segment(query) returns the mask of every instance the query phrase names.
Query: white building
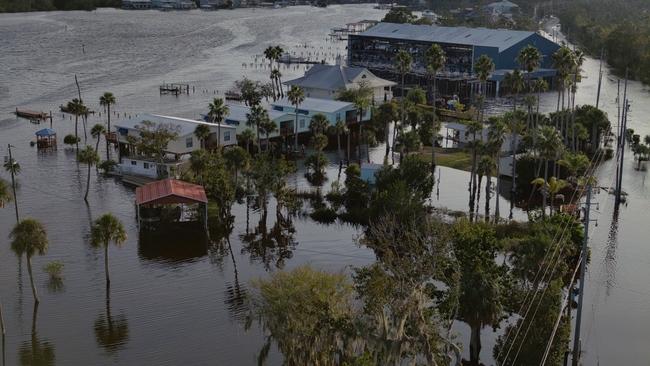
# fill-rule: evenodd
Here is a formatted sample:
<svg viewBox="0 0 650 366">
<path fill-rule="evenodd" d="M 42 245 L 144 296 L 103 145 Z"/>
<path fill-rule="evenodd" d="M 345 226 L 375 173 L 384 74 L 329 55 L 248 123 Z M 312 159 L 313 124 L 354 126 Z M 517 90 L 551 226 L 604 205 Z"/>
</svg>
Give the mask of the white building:
<svg viewBox="0 0 650 366">
<path fill-rule="evenodd" d="M 190 119 L 152 114 L 143 114 L 133 118 L 120 120 L 114 124 L 120 155 L 119 168 L 125 174 L 140 175 L 153 178 L 175 176 L 183 162 L 188 159 L 190 153 L 201 148 L 201 141 L 195 136 L 194 131 L 198 125 L 207 125 L 211 131 L 205 142 L 206 147 L 215 147 L 219 130 L 219 125 Z M 141 136 L 138 127 L 142 126 L 144 121 L 150 121 L 156 126 L 167 126 L 178 133 L 177 138 L 170 142 L 165 150 L 166 156 L 162 164 L 150 158 L 141 156 L 131 143 L 133 138 L 137 139 Z M 227 146 L 236 144 L 236 127 L 222 124 L 220 146 Z"/>
<path fill-rule="evenodd" d="M 298 132 L 301 133 L 309 132 L 309 125 L 312 117 L 318 114 L 323 114 L 331 125 L 336 124 L 337 120 L 343 121 L 350 125 L 358 122 L 357 109 L 353 103 L 338 101 L 334 100 L 306 97 L 304 101 L 299 105 L 298 112 Z M 293 135 L 295 129 L 296 119 L 296 115 L 295 108 L 287 98 L 284 98 L 272 103 L 267 107 L 267 111 L 271 120 L 275 122 L 278 129 L 277 132 L 270 134 L 269 137 L 286 136 Z M 238 104 L 229 104 L 229 113 L 224 120 L 224 124 L 236 128 L 236 133 L 241 134 L 245 129 L 249 128 L 255 132 L 255 127 L 246 125 L 250 111 L 249 107 Z M 364 112 L 363 121 L 368 121 L 372 115 L 369 109 Z M 266 137 L 264 134 L 259 137 Z"/>
<path fill-rule="evenodd" d="M 392 99 L 392 88 L 396 83 L 376 76 L 366 69 L 362 67 L 351 67 L 339 65 L 334 65 L 316 64 L 306 71 L 305 76 L 282 83 L 289 86 L 297 85 L 303 89 L 306 97 L 329 99 L 336 99 L 341 91 L 351 89 L 358 88 L 360 83 L 364 83 L 373 90 L 373 99 L 376 101 L 383 101 Z"/>
</svg>

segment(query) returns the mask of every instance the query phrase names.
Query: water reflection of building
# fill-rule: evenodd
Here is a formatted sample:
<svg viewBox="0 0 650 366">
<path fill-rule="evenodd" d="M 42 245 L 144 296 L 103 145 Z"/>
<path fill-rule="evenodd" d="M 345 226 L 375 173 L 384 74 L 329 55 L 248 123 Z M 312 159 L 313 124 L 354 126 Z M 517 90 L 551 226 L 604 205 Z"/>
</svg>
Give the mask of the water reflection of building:
<svg viewBox="0 0 650 366">
<path fill-rule="evenodd" d="M 522 48 L 529 45 L 535 46 L 542 54 L 541 67 L 530 77 L 552 79 L 556 72 L 552 68 L 552 55 L 560 46 L 534 32 L 497 29 L 456 27 L 446 27 L 422 25 L 380 23 L 365 32 L 355 35 L 350 35 L 348 43 L 348 63 L 352 66 L 366 67 L 376 75 L 398 81 L 399 77 L 395 69 L 395 56 L 399 50 L 406 50 L 413 58 L 412 70 L 406 77 L 406 84 L 426 84 L 426 71 L 425 52 L 434 44 L 439 44 L 445 52 L 448 61 L 437 76 L 440 92 L 444 95 L 456 94 L 465 99 L 469 98 L 478 85 L 478 81 L 474 71 L 474 64 L 481 55 L 488 55 L 495 62 L 495 71 L 489 81 L 489 89 L 493 95 L 498 93 L 506 72 L 518 68 L 516 58 Z"/>
</svg>

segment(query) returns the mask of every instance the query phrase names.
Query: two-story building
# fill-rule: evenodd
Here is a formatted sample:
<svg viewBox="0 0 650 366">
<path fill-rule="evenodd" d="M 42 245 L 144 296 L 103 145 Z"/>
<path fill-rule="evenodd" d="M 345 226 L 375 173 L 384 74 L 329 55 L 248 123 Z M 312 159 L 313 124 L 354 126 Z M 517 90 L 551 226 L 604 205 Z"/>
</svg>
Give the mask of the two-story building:
<svg viewBox="0 0 650 366">
<path fill-rule="evenodd" d="M 207 149 L 216 146 L 219 132 L 219 125 L 190 119 L 152 114 L 142 114 L 135 117 L 119 121 L 114 124 L 116 138 L 119 149 L 119 162 L 118 166 L 122 174 L 143 176 L 156 179 L 167 177 L 178 177 L 183 165 L 189 159 L 189 154 L 201 148 L 201 142 L 194 133 L 198 125 L 205 125 L 209 127 L 210 133 L 203 143 Z M 140 138 L 144 121 L 149 121 L 153 123 L 154 128 L 166 127 L 177 134 L 176 138 L 169 142 L 165 150 L 163 162 L 141 155 L 133 142 Z M 221 124 L 221 131 L 220 146 L 227 146 L 236 144 L 236 126 Z"/>
<path fill-rule="evenodd" d="M 359 88 L 360 85 L 364 84 L 372 90 L 373 98 L 376 102 L 386 101 L 392 98 L 392 89 L 396 84 L 395 82 L 378 77 L 364 67 L 352 67 L 337 65 L 316 64 L 306 71 L 304 76 L 296 79 L 284 82 L 285 85 L 291 86 L 295 85 L 303 89 L 306 97 L 329 99 L 336 99 L 339 95 L 341 91 Z"/>
</svg>

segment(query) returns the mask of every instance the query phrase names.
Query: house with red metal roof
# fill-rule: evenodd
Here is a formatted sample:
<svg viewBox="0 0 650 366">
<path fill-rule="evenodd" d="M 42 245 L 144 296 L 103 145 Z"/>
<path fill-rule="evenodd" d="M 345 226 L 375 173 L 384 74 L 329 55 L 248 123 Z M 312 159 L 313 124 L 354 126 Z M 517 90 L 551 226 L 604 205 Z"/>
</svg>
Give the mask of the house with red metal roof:
<svg viewBox="0 0 650 366">
<path fill-rule="evenodd" d="M 201 222 L 207 231 L 207 208 L 208 200 L 205 191 L 202 186 L 174 179 L 167 179 L 152 182 L 136 188 L 136 209 L 139 229 L 147 229 L 158 228 L 163 225 L 167 226 L 171 224 Z"/>
</svg>

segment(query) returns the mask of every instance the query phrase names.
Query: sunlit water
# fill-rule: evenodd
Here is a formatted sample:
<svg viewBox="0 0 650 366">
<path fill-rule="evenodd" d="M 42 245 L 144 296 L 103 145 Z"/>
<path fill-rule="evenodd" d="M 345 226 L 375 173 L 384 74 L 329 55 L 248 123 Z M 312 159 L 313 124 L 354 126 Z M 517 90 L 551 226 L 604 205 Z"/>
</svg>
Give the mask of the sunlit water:
<svg viewBox="0 0 650 366">
<path fill-rule="evenodd" d="M 101 112 L 96 99 L 105 91 L 111 91 L 119 98 L 114 110 L 122 116 L 150 112 L 197 118 L 211 99 L 221 94 L 243 75 L 260 80 L 268 80 L 266 61 L 254 58 L 268 45 L 280 44 L 299 55 L 332 59 L 345 51 L 345 44 L 325 41 L 330 28 L 361 19 L 379 19 L 383 13 L 366 6 L 332 6 L 325 9 L 305 7 L 204 12 L 176 12 L 101 10 L 94 12 L 43 13 L 0 15 L 0 154 L 5 155 L 8 142 L 15 146 L 12 152 L 21 165 L 18 196 L 21 217 L 34 217 L 45 223 L 51 248 L 46 256 L 34 258 L 36 281 L 41 297 L 36 326 L 38 341 L 50 343 L 58 364 L 253 364 L 264 340 L 262 331 L 255 326 L 246 332 L 241 320 L 246 311 L 240 298 L 251 290 L 251 282 L 281 267 L 287 269 L 306 264 L 333 271 L 345 271 L 374 261 L 373 253 L 355 244 L 361 230 L 349 225 L 319 225 L 306 218 L 294 218 L 291 249 L 279 263 L 273 252 L 253 252 L 241 237 L 259 224 L 260 213 L 237 203 L 233 208 L 235 227 L 230 239 L 234 255 L 234 263 L 226 246 L 209 246 L 207 251 L 191 240 L 178 240 L 171 250 L 137 240 L 133 189 L 92 172 L 89 207 L 82 201 L 86 170 L 75 163 L 74 153 L 63 148 L 62 136 L 73 131 L 73 121 L 57 112 L 58 106 L 77 96 L 73 75 L 79 76 L 84 102 Z M 593 251 L 588 298 L 598 317 L 587 316 L 588 360 L 626 360 L 630 365 L 649 358 L 647 348 L 630 346 L 648 344 L 649 301 L 647 283 L 650 252 L 644 244 L 643 210 L 647 207 L 647 190 L 643 173 L 627 168 L 624 186 L 630 195 L 630 204 L 621 211 L 616 241 L 606 247 L 611 211 L 606 211 L 611 198 L 600 194 L 602 222 L 593 231 Z M 21 347 L 31 349 L 32 302 L 26 269 L 9 250 L 8 234 L 15 221 L 12 205 L 0 210 L 0 294 L 7 324 L 6 365 L 17 364 Z M 112 284 L 109 310 L 105 298 L 102 252 L 89 247 L 89 223 L 104 212 L 112 212 L 123 221 L 130 237 L 121 249 L 110 248 Z M 58 151 L 41 153 L 28 145 L 40 127 L 10 114 L 17 107 L 54 112 L 54 126 L 60 138 Z M 431 198 L 435 206 L 467 211 L 467 173 L 440 167 L 440 185 Z M 650 132 L 642 117 L 648 116 L 647 91 L 634 82 L 629 91 L 634 103 L 629 125 L 644 134 Z M 584 69 L 589 76 L 579 88 L 578 103 L 593 103 L 598 63 L 588 58 Z M 54 292 L 40 267 L 53 259 L 65 263 L 63 287 Z M 159 95 L 157 87 L 161 82 L 188 82 L 196 88 L 194 93 L 177 97 Z M 129 334 L 108 342 L 100 337 L 110 309 L 111 319 Z M 601 102 L 611 116 L 615 116 L 616 85 L 606 78 Z M 495 336 L 486 328 L 482 358 L 490 361 Z M 282 68 L 283 80 L 304 73 L 304 66 Z M 288 179 L 289 185 L 307 188 L 307 183 L 300 173 Z M 550 93 L 543 100 L 543 109 L 554 110 L 554 94 Z M 372 161 L 382 162 L 384 150 L 381 146 L 371 151 Z M 459 340 L 466 341 L 469 336 L 465 326 L 458 323 Z M 329 183 L 337 178 L 337 166 L 328 168 Z M 270 364 L 281 363 L 281 356 L 273 349 Z M 601 171 L 603 179 L 614 175 L 607 164 Z M 500 197 L 502 215 L 507 215 L 509 203 Z M 275 223 L 274 207 L 270 207 L 268 229 Z M 525 219 L 525 213 L 515 209 L 514 219 Z M 96 114 L 89 125 L 103 120 Z"/>
</svg>

